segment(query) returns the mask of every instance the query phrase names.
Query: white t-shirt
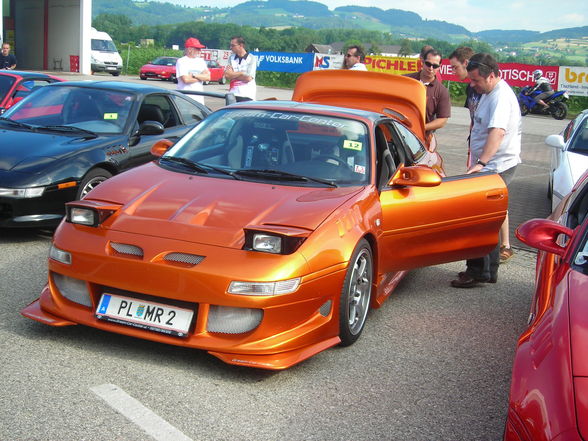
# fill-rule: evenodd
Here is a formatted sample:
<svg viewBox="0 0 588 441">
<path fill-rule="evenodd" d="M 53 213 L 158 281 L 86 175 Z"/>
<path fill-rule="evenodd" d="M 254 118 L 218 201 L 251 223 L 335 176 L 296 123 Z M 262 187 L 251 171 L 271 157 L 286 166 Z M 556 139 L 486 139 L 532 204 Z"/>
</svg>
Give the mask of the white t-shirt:
<svg viewBox="0 0 588 441">
<path fill-rule="evenodd" d="M 471 153 L 468 166 L 472 167 L 481 156 L 488 137 L 488 131 L 492 128 L 505 129 L 505 135 L 496 153 L 482 170 L 501 173 L 515 166 L 521 162 L 520 156 L 521 148 L 521 117 L 519 105 L 516 96 L 508 84 L 502 78 L 490 93 L 482 95 L 474 114 L 470 143 Z"/>
<path fill-rule="evenodd" d="M 251 81 L 247 82 L 239 80 L 232 80 L 230 83 L 230 92 L 237 96 L 242 96 L 250 98 L 255 101 L 256 97 L 256 84 L 255 80 L 257 64 L 257 59 L 254 55 L 247 53 L 246 58 L 240 58 L 235 55 L 237 54 L 230 54 L 229 63 L 232 67 L 234 72 L 242 72 L 253 78 Z"/>
<path fill-rule="evenodd" d="M 200 81 L 193 83 L 187 84 L 180 78 L 184 75 L 199 74 L 208 69 L 205 60 L 199 57 L 195 58 L 192 58 L 185 56 L 177 60 L 176 66 L 177 90 L 186 90 L 203 91 L 203 85 Z M 204 104 L 204 97 L 193 95 L 186 95 L 195 100 L 203 104 Z"/>
<path fill-rule="evenodd" d="M 350 70 L 367 71 L 367 66 L 366 68 L 365 64 L 358 62 L 359 63 L 355 63 L 351 68 L 348 69 Z"/>
</svg>

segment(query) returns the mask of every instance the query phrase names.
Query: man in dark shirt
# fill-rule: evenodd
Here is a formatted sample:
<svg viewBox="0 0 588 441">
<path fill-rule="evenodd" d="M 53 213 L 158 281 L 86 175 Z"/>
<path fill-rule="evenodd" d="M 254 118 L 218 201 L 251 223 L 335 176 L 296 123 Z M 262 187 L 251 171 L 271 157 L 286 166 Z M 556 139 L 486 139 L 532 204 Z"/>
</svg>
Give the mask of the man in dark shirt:
<svg viewBox="0 0 588 441">
<path fill-rule="evenodd" d="M 10 54 L 10 43 L 2 43 L 2 49 L 0 55 L 0 69 L 13 69 L 16 67 L 17 61 L 16 57 L 12 54 Z"/>
<path fill-rule="evenodd" d="M 441 55 L 436 49 L 430 49 L 424 56 L 422 69 L 418 72 L 405 75 L 418 80 L 426 86 L 426 122 L 425 127 L 429 151 L 434 151 L 436 147 L 436 141 L 434 135 L 435 130 L 443 127 L 446 123 L 451 114 L 451 105 L 448 91 L 437 78 L 437 73 L 441 64 Z"/>
</svg>

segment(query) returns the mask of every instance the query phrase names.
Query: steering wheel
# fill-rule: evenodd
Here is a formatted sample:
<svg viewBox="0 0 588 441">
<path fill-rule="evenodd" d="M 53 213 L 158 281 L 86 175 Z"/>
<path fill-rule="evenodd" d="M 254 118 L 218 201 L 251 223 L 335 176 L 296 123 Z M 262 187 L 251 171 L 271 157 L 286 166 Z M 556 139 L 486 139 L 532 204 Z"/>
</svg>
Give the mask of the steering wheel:
<svg viewBox="0 0 588 441">
<path fill-rule="evenodd" d="M 345 160 L 344 160 L 337 156 L 333 155 L 326 154 L 322 154 L 315 157 L 314 160 L 319 160 L 321 159 L 328 163 L 329 160 L 333 160 L 337 162 L 337 163 L 346 167 L 349 167 Z"/>
</svg>

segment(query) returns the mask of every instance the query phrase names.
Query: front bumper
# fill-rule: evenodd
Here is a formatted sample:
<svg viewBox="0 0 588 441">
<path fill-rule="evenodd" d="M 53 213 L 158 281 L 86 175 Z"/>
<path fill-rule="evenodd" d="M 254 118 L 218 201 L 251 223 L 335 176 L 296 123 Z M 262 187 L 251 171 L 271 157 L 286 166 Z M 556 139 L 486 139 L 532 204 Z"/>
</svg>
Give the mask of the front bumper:
<svg viewBox="0 0 588 441">
<path fill-rule="evenodd" d="M 32 198 L 16 198 L 0 197 L 0 228 L 13 228 L 23 227 L 27 228 L 44 227 L 52 227 L 57 226 L 65 214 L 65 203 L 75 199 L 78 186 L 60 190 L 54 189 L 47 189 L 42 197 Z"/>
<path fill-rule="evenodd" d="M 123 70 L 121 65 L 116 65 L 97 63 L 93 63 L 92 62 L 91 67 L 92 72 L 106 72 L 110 73 L 114 72 L 119 73 Z"/>
<path fill-rule="evenodd" d="M 274 296 L 250 296 L 228 294 L 226 290 L 231 280 L 260 280 L 264 272 L 269 280 L 288 267 L 305 267 L 306 263 L 301 256 L 272 256 L 246 251 L 202 245 L 158 238 L 153 248 L 145 244 L 144 259 L 122 257 L 103 252 L 108 248 L 108 241 L 93 234 L 82 235 L 66 244 L 74 244 L 71 265 L 65 265 L 53 260 L 49 260 L 49 282 L 42 292 L 40 298 L 21 311 L 24 316 L 52 326 L 81 324 L 112 332 L 164 343 L 205 350 L 227 363 L 269 369 L 285 369 L 339 342 L 338 305 L 346 268 L 343 264 L 326 272 L 303 276 L 298 290 L 291 294 Z M 95 311 L 102 294 L 115 291 L 141 299 L 147 298 L 162 303 L 184 302 L 193 304 L 196 312 L 188 335 L 183 338 L 101 320 L 96 317 Z M 259 309 L 263 310 L 263 318 L 256 328 L 245 333 L 233 334 L 207 331 L 210 305 Z M 69 300 L 60 293 L 53 279 L 54 272 L 85 281 L 92 306 L 88 307 Z M 173 266 L 157 258 L 169 250 L 196 253 L 207 257 L 201 263 L 191 268 Z M 136 243 L 143 238 L 133 234 L 109 232 L 110 240 Z M 60 230 L 74 228 L 68 224 L 63 224 Z M 63 244 L 55 243 L 64 250 Z"/>
</svg>

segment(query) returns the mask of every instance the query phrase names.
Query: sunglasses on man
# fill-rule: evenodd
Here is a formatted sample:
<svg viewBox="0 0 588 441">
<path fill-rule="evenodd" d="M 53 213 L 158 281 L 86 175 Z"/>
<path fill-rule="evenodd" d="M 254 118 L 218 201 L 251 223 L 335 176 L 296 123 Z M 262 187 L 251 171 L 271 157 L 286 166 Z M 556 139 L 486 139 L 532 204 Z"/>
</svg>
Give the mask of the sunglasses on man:
<svg viewBox="0 0 588 441">
<path fill-rule="evenodd" d="M 438 64 L 432 63 L 428 61 L 424 61 L 424 64 L 428 67 L 435 69 L 436 69 L 440 68 L 440 64 Z"/>
</svg>

